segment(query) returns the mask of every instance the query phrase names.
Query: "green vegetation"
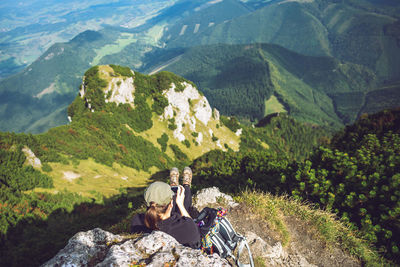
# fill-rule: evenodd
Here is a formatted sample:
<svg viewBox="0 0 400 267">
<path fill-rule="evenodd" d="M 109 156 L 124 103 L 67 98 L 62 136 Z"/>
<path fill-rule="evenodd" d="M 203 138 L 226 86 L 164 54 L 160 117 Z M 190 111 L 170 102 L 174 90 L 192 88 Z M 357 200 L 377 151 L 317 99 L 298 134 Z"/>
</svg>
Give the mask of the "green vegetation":
<svg viewBox="0 0 400 267">
<path fill-rule="evenodd" d="M 282 112 L 286 112 L 285 108 L 279 101 L 276 97 L 277 96 L 272 95 L 265 103 L 265 109 L 264 116 L 266 116 L 270 114 L 278 113 Z"/>
<path fill-rule="evenodd" d="M 235 132 L 241 128 L 241 127 L 238 121 L 235 117 L 229 117 L 221 116 L 220 121 L 233 132 Z"/>
<path fill-rule="evenodd" d="M 384 255 L 388 258 L 397 262 L 399 250 L 400 191 L 398 190 L 400 183 L 400 130 L 399 126 L 400 110 L 396 109 L 369 116 L 363 116 L 358 122 L 339 133 L 332 140 L 332 144 L 319 147 L 304 161 L 293 161 L 289 159 L 294 155 L 284 150 L 277 154 L 272 150 L 263 150 L 260 144 L 252 147 L 247 144 L 247 152 L 241 154 L 217 151 L 211 151 L 193 162 L 193 168 L 197 179 L 203 183 L 216 185 L 232 192 L 238 192 L 247 187 L 253 187 L 276 194 L 286 193 L 299 200 L 309 201 L 318 207 L 333 211 L 352 227 L 361 231 L 365 239 L 375 244 L 380 251 L 385 251 Z M 274 123 L 290 125 L 290 120 L 279 120 Z M 297 145 L 302 142 L 298 139 Z"/>
<path fill-rule="evenodd" d="M 127 33 L 122 33 L 119 39 L 117 39 L 114 43 L 108 44 L 98 49 L 95 49 L 96 53 L 96 55 L 91 63 L 91 65 L 98 65 L 102 60 L 104 56 L 110 55 L 118 53 L 130 44 L 133 43 L 137 43 L 137 39 L 133 37 L 135 36 L 134 35 Z"/>
<path fill-rule="evenodd" d="M 285 114 L 266 116 L 255 128 L 240 125 L 235 118 L 222 117 L 222 122 L 234 130 L 243 128 L 240 153 L 234 153 L 225 142 L 228 152 L 212 150 L 191 163 L 188 156 L 183 152 L 187 147 L 178 142 L 170 143 L 167 132 L 155 137 L 161 150 L 134 131 L 128 118 L 134 109 L 128 105 L 98 104 L 101 109 L 91 113 L 81 98 L 77 97 L 69 110 L 73 119 L 70 125 L 58 127 L 40 135 L 2 133 L 0 140 L 2 170 L 1 179 L 1 208 L 7 211 L 2 214 L 1 242 L 2 252 L 13 255 L 6 262 L 13 262 L 22 255 L 33 255 L 34 263 L 41 263 L 53 255 L 74 232 L 99 226 L 117 228 L 125 226 L 133 212 L 126 208 L 129 202 L 139 205 L 141 201 L 133 198 L 141 194 L 141 189 L 135 189 L 131 196 L 127 188 L 120 187 L 121 196 L 104 199 L 103 192 L 83 190 L 88 181 L 85 175 L 71 182 L 85 194 L 81 195 L 65 191 L 54 194 L 46 193 L 43 187 L 60 186 L 59 178 L 50 179 L 35 169 L 24 165 L 25 157 L 21 151 L 23 145 L 29 147 L 42 162 L 42 169 L 52 175 L 64 165 L 70 168 L 88 168 L 83 163 L 94 159 L 98 165 L 96 173 L 105 173 L 100 166 L 109 166 L 116 172 L 117 164 L 144 171 L 154 168 L 162 171 L 174 166 L 182 167 L 191 164 L 194 173 L 193 190 L 216 185 L 224 191 L 237 193 L 241 202 L 248 204 L 254 213 L 279 233 L 280 239 L 285 245 L 291 238 L 282 216 L 298 216 L 309 225 L 318 238 L 329 245 L 339 242 L 352 254 L 360 258 L 364 263 L 374 265 L 384 261 L 368 248 L 362 238 L 376 245 L 379 250 L 385 250 L 388 258 L 396 261 L 398 255 L 399 217 L 400 156 L 399 110 L 386 111 L 372 116 L 363 115 L 358 122 L 335 135 L 331 142 L 328 134 L 323 128 L 297 122 Z M 99 69 L 94 68 L 89 71 L 85 87 L 88 92 L 93 87 L 102 90 L 100 86 L 107 77 L 99 76 Z M 334 222 L 331 214 L 302 206 L 299 201 L 307 201 L 318 207 L 334 212 L 341 217 L 342 223 Z M 287 194 L 291 196 L 291 200 L 246 192 L 246 188 L 253 188 L 274 194 Z M 28 239 L 39 244 L 33 250 L 26 252 L 29 245 L 18 241 Z M 146 104 L 148 99 L 153 99 L 151 94 L 137 86 Z M 56 245 L 48 250 L 49 232 Z M 149 85 L 147 78 L 144 74 L 140 83 Z M 173 152 L 174 160 L 167 156 L 166 151 Z M 157 88 L 146 87 L 157 94 Z M 139 133 L 145 136 L 149 130 Z M 37 253 L 44 249 L 47 253 Z M 14 171 L 10 174 L 10 165 Z M 47 220 L 46 226 L 41 225 Z"/>
<path fill-rule="evenodd" d="M 319 0 L 308 4 L 288 2 L 282 5 L 272 5 L 262 1 L 248 1 L 241 3 L 234 1 L 223 1 L 193 13 L 188 6 L 195 7 L 187 2 L 170 14 L 163 13 L 153 20 L 154 25 L 143 25 L 133 33 L 126 29 L 107 27 L 99 31 L 84 31 L 69 42 L 52 45 L 40 58 L 18 75 L 2 80 L 0 84 L 0 120 L 1 130 L 43 132 L 53 126 L 67 123 L 65 109 L 74 98 L 83 72 L 95 61 L 104 64 L 122 64 L 139 71 L 148 71 L 164 67 L 196 82 L 214 106 L 226 115 L 241 116 L 254 121 L 263 117 L 267 113 L 284 109 L 298 120 L 336 128 L 353 122 L 361 112 L 375 112 L 382 109 L 395 107 L 399 97 L 395 90 L 380 90 L 388 84 L 398 83 L 400 71 L 400 56 L 398 42 L 400 25 L 396 16 L 399 7 L 394 0 L 374 1 L 369 0 L 332 2 L 324 0 Z M 26 45 L 35 35 L 25 37 L 25 28 L 19 28 L 7 33 L 7 38 Z M 24 61 L 17 58 L 23 53 L 15 53 L 17 59 L 6 54 L 4 60 L 10 63 L 10 68 Z M 57 23 L 45 25 L 46 36 L 53 36 L 52 30 L 61 26 Z M 265 103 L 274 95 L 282 106 L 273 103 L 273 111 Z M 162 48 L 153 47 L 158 40 L 166 45 Z M 19 45 L 7 42 L 6 46 L 21 49 Z M 165 32 L 161 30 L 166 24 L 173 21 Z M 188 25 L 187 30 L 181 34 L 183 25 Z M 181 14 L 187 14 L 179 20 L 174 19 Z M 299 30 L 292 25 L 303 25 Z M 272 43 L 278 46 L 258 45 Z M 149 103 L 153 110 L 160 110 Z M 179 14 L 176 10 L 185 10 Z M 233 45 L 215 45 L 223 43 Z M 177 90 L 183 89 L 177 85 Z"/>
<path fill-rule="evenodd" d="M 352 255 L 358 258 L 368 266 L 382 266 L 390 264 L 378 254 L 376 250 L 371 249 L 371 245 L 359 236 L 357 232 L 344 221 L 338 221 L 333 214 L 328 211 L 321 210 L 301 202 L 295 199 L 284 196 L 279 197 L 266 193 L 243 191 L 236 199 L 236 201 L 244 203 L 248 205 L 252 213 L 257 215 L 261 221 L 266 223 L 272 229 L 278 233 L 278 238 L 283 245 L 287 245 L 291 237 L 288 230 L 289 226 L 285 218 L 294 216 L 296 218 L 306 227 L 308 232 L 313 234 L 313 237 L 323 242 L 328 248 L 340 244 L 342 249 L 347 250 Z"/>
<path fill-rule="evenodd" d="M 191 145 L 190 144 L 189 140 L 185 139 L 185 140 L 181 142 L 188 148 L 190 148 Z"/>
<path fill-rule="evenodd" d="M 85 72 L 84 81 L 83 85 L 85 89 L 85 98 L 88 104 L 90 104 L 92 109 L 96 110 L 101 110 L 105 106 L 104 97 L 104 90 L 108 83 L 104 79 L 100 78 L 99 72 L 99 68 L 100 67 L 96 66 L 91 68 Z M 72 117 L 72 114 L 68 114 Z"/>
<path fill-rule="evenodd" d="M 285 114 L 272 114 L 259 121 L 255 128 L 245 128 L 241 137 L 240 150 L 242 151 L 250 151 L 265 150 L 267 147 L 269 151 L 277 154 L 286 155 L 289 159 L 294 160 L 301 161 L 307 158 L 314 149 L 320 145 L 329 143 L 331 133 L 320 126 L 300 123 Z"/>
<path fill-rule="evenodd" d="M 12 190 L 19 190 L 23 191 L 32 189 L 36 187 L 41 187 L 50 188 L 54 186 L 50 177 L 38 171 L 29 165 L 25 166 L 26 157 L 22 151 L 22 146 L 20 145 L 16 146 L 11 143 L 8 143 L 8 141 L 3 135 L 0 141 L 0 181 L 1 185 L 6 187 Z"/>
<path fill-rule="evenodd" d="M 56 44 L 51 47 L 37 60 L 21 73 L 10 77 L 0 82 L 0 93 L 6 101 L 1 103 L 3 108 L 0 114 L 1 124 L 1 130 L 19 132 L 29 130 L 36 133 L 43 132 L 48 129 L 68 122 L 64 113 L 60 116 L 52 117 L 40 127 L 30 128 L 33 124 L 61 108 L 64 111 L 77 95 L 77 90 L 82 81 L 82 74 L 91 67 L 89 64 L 95 55 L 93 47 L 103 46 L 121 33 L 105 30 L 101 32 L 87 31 L 82 33 L 67 43 Z M 13 103 L 12 107 L 5 108 L 8 103 Z"/>
<path fill-rule="evenodd" d="M 88 164 L 101 166 L 111 172 L 125 166 L 146 174 L 165 170 L 174 165 L 181 167 L 191 163 L 191 150 L 202 149 L 193 138 L 194 147 L 187 139 L 182 144 L 160 131 L 149 140 L 146 136 L 153 127 L 155 114 L 160 115 L 169 102 L 160 92 L 174 84 L 176 92 L 184 89 L 183 82 L 190 82 L 169 72 L 148 76 L 114 64 L 124 63 L 141 71 L 165 62 L 170 63 L 166 68 L 196 82 L 212 104 L 231 118 L 221 116 L 221 123 L 234 132 L 243 128 L 239 153 L 233 153 L 228 135 L 216 133 L 228 152 L 212 151 L 193 161 L 194 189 L 217 184 L 223 191 L 239 193 L 238 197 L 280 233 L 282 242 L 287 244 L 290 235 L 281 216 L 298 216 L 307 221 L 318 237 L 329 244 L 338 242 L 367 265 L 384 265 L 351 230 L 360 229 L 363 238 L 372 243 L 388 258 L 399 264 L 400 208 L 400 151 L 399 110 L 388 111 L 375 115 L 361 115 L 360 120 L 329 139 L 329 134 L 322 127 L 337 128 L 354 121 L 360 113 L 373 112 L 398 105 L 400 68 L 398 8 L 393 0 L 377 1 L 362 0 L 336 1 L 321 0 L 306 4 L 287 2 L 281 5 L 264 5 L 257 1 L 222 1 L 212 10 L 200 10 L 171 26 L 168 33 L 161 40 L 170 50 L 155 49 L 152 44 L 160 38 L 160 23 L 150 29 L 144 39 L 133 44 L 134 38 L 142 38 L 144 33 L 122 34 L 117 30 L 85 31 L 67 43 L 56 44 L 20 74 L 0 82 L 0 123 L 3 130 L 44 132 L 51 125 L 66 123 L 65 108 L 73 100 L 67 111 L 73 122 L 39 135 L 0 133 L 0 232 L 1 257 L 3 265 L 40 265 L 64 245 L 67 239 L 78 231 L 96 227 L 108 227 L 123 220 L 125 229 L 130 207 L 138 209 L 143 188 L 135 189 L 120 188 L 120 196 L 104 200 L 102 190 L 87 192 L 88 177 L 80 177 L 71 182 L 82 194 L 59 190 L 60 178 L 49 178 L 60 168 L 83 168 Z M 104 90 L 111 76 L 134 77 L 135 105 L 104 103 Z M 28 166 L 22 149 L 26 145 L 43 161 L 41 170 Z M 90 67 L 89 63 L 100 60 L 111 67 L 93 67 L 84 74 L 85 97 L 75 97 L 84 71 Z M 299 201 L 308 201 L 339 216 L 344 224 L 335 224 L 328 213 L 302 206 Z M 249 187 L 277 194 L 289 194 L 291 199 L 276 198 L 266 194 L 239 192 Z M 185 34 L 180 34 L 183 26 L 203 23 L 213 17 L 215 25 L 201 25 L 197 32 L 187 30 Z M 241 126 L 233 115 L 243 121 L 260 121 L 255 128 Z M 156 124 L 168 132 L 177 128 L 172 118 L 168 123 Z M 116 40 L 126 46 L 122 49 L 109 45 Z M 304 125 L 281 113 L 278 118 L 274 113 L 285 111 Z M 174 49 L 195 44 L 207 46 Z M 8 59 L 12 69 L 19 62 Z M 239 45 L 208 45 L 222 42 Z M 270 42 L 282 46 L 262 44 Z"/>
<path fill-rule="evenodd" d="M 163 152 L 165 152 L 167 148 L 167 143 L 169 138 L 167 134 L 165 133 L 163 133 L 160 138 L 157 139 L 157 141 L 161 146 L 162 153 Z"/>
<path fill-rule="evenodd" d="M 177 161 L 181 161 L 182 163 L 179 164 L 179 166 L 184 165 L 184 162 L 188 162 L 188 158 L 186 154 L 182 152 L 178 146 L 174 144 L 171 144 L 169 145 L 173 152 Z"/>
<path fill-rule="evenodd" d="M 211 106 L 216 106 L 224 115 L 239 115 L 255 119 L 264 114 L 264 99 L 269 98 L 273 90 L 272 84 L 269 79 L 269 70 L 268 63 L 263 60 L 259 55 L 257 49 L 239 49 L 234 46 L 219 45 L 219 46 L 192 48 L 181 57 L 179 61 L 168 66 L 166 69 L 176 73 L 190 80 L 195 82 L 210 102 Z"/>
<path fill-rule="evenodd" d="M 390 80 L 394 79 L 398 80 L 400 72 L 400 55 L 397 43 L 397 34 L 399 26 L 397 16 L 400 6 L 394 1 L 377 1 L 361 0 L 335 2 L 323 0 L 318 0 L 308 4 L 288 3 L 281 5 L 272 5 L 267 1 L 246 1 L 254 11 L 209 27 L 198 33 L 187 33 L 180 35 L 181 24 L 179 29 L 168 34 L 168 47 L 192 47 L 201 45 L 220 44 L 242 44 L 273 43 L 303 55 L 320 56 L 332 56 L 340 60 L 357 64 L 370 68 L 382 78 Z M 184 24 L 190 27 L 199 21 L 188 19 Z M 293 27 L 293 25 L 302 25 L 302 27 Z M 229 13 L 229 7 L 224 13 Z"/>
<path fill-rule="evenodd" d="M 172 118 L 168 120 L 168 128 L 173 131 L 173 130 L 177 129 L 177 125 L 175 123 L 175 118 Z"/>
<path fill-rule="evenodd" d="M 112 64 L 108 65 L 113 69 L 115 74 L 118 75 L 128 77 L 134 77 L 134 75 L 129 67 L 125 67 L 117 65 Z"/>
<path fill-rule="evenodd" d="M 160 96 L 161 91 L 170 87 L 171 82 L 181 82 L 180 78 L 168 73 L 163 73 L 149 77 L 135 72 L 135 107 L 125 104 L 105 103 L 104 91 L 108 81 L 114 76 L 132 74 L 128 68 L 117 66 L 101 66 L 89 69 L 85 74 L 84 84 L 85 98 L 77 97 L 67 110 L 72 119 L 71 124 L 54 128 L 43 134 L 35 135 L 8 133 L 0 133 L 0 185 L 1 257 L 6 265 L 21 264 L 32 266 L 41 264 L 64 246 L 67 239 L 78 231 L 99 226 L 105 228 L 115 223 L 129 212 L 126 206 L 128 197 L 131 203 L 140 203 L 141 196 L 137 199 L 136 188 L 124 188 L 134 181 L 137 187 L 143 186 L 149 177 L 142 177 L 158 171 L 167 169 L 174 165 L 183 166 L 189 164 L 188 158 L 177 145 L 170 145 L 178 163 L 174 162 L 166 153 L 169 136 L 164 133 L 158 140 L 162 150 L 138 134 L 151 128 L 153 114 L 148 102 L 154 101 L 156 95 Z M 25 165 L 26 158 L 21 149 L 25 146 L 29 147 L 42 162 L 42 169 L 47 175 L 30 166 Z M 137 174 L 142 178 L 130 177 L 117 177 L 120 181 L 110 177 L 124 173 Z M 78 172 L 83 175 L 66 181 L 66 169 L 70 173 Z M 107 199 L 104 197 L 114 195 L 120 185 L 119 195 Z M 75 190 L 80 193 L 68 192 L 65 188 Z M 124 165 L 129 170 L 135 169 L 136 171 L 123 171 Z M 101 182 L 94 191 L 93 186 Z M 36 245 L 31 249 L 31 241 Z"/>
<path fill-rule="evenodd" d="M 165 107 L 167 107 L 169 103 L 168 104 L 168 99 L 163 96 L 164 95 L 158 94 L 153 97 L 154 102 L 152 106 L 152 109 L 156 114 L 161 115 L 163 114 Z"/>
<path fill-rule="evenodd" d="M 174 11 L 172 12 L 178 12 L 182 7 L 181 15 L 184 11 L 190 15 L 185 17 L 169 27 L 168 34 L 163 36 L 163 41 L 167 41 L 172 47 L 179 46 L 177 47 L 187 46 L 188 42 L 192 38 L 196 38 L 197 35 L 208 32 L 209 22 L 213 22 L 215 24 L 224 23 L 224 22 L 241 16 L 250 13 L 250 9 L 238 1 L 227 0 L 216 3 L 210 8 L 201 8 L 200 10 L 195 9 L 199 3 L 192 3 L 178 4 L 173 7 Z M 182 38 L 176 42 L 169 39 L 173 40 L 180 36 L 180 34 L 184 25 L 188 25 L 188 29 L 184 33 Z M 197 32 L 194 31 L 195 24 L 200 24 Z M 189 6 L 188 10 L 184 10 L 183 6 Z M 197 11 L 195 12 L 191 11 L 194 9 Z M 170 38 L 166 37 L 170 35 Z"/>
</svg>

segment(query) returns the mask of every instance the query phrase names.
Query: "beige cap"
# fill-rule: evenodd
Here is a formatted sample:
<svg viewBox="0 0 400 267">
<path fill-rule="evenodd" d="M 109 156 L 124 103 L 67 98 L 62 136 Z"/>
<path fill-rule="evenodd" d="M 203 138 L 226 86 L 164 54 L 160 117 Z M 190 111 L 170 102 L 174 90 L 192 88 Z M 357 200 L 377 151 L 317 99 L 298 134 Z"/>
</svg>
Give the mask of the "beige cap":
<svg viewBox="0 0 400 267">
<path fill-rule="evenodd" d="M 144 193 L 144 198 L 148 207 L 152 201 L 159 205 L 165 205 L 169 204 L 174 194 L 174 193 L 171 189 L 170 185 L 166 183 L 157 181 L 158 182 L 154 182 L 148 186 Z"/>
</svg>

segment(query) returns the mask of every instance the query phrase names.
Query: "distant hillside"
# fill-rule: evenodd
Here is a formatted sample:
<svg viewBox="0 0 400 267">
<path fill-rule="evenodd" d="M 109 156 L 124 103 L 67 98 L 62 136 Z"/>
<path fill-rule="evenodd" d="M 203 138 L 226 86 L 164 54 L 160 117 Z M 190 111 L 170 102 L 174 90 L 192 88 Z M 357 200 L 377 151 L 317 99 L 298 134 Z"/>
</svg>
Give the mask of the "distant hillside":
<svg viewBox="0 0 400 267">
<path fill-rule="evenodd" d="M 153 17 L 164 8 L 172 5 L 177 1 L 165 0 L 137 0 L 133 2 L 129 1 L 119 0 L 110 2 L 106 0 L 73 0 L 66 2 L 41 0 L 18 2 L 7 0 L 3 0 L 0 5 L 0 49 L 1 53 L 0 62 L 0 79 L 8 77 L 21 71 L 32 63 L 44 53 L 54 44 L 58 42 L 66 42 L 73 38 L 80 33 L 89 30 L 101 30 L 105 25 L 122 26 L 130 28 L 141 25 Z"/>
<path fill-rule="evenodd" d="M 376 78 L 372 71 L 362 66 L 349 63 L 344 63 L 329 57 L 316 57 L 306 56 L 295 53 L 276 45 L 257 44 L 255 45 L 221 45 L 203 46 L 189 49 L 184 53 L 170 60 L 166 64 L 153 68 L 156 70 L 165 69 L 176 73 L 196 83 L 206 95 L 212 105 L 218 108 L 223 114 L 239 116 L 253 119 L 260 119 L 266 115 L 277 112 L 287 112 L 299 120 L 336 128 L 343 124 L 354 121 L 363 105 L 365 96 L 375 85 Z M 382 107 L 388 103 L 381 103 Z"/>
<path fill-rule="evenodd" d="M 56 44 L 51 47 L 38 59 L 22 72 L 9 78 L 0 81 L 0 130 L 4 130 L 19 132 L 23 131 L 36 133 L 43 132 L 51 127 L 58 126 L 67 122 L 66 108 L 71 103 L 75 96 L 85 70 L 99 63 L 104 55 L 117 51 L 121 51 L 125 46 L 137 42 L 135 35 L 130 33 L 107 29 L 99 32 L 93 31 L 87 31 L 77 36 L 69 42 Z M 149 46 L 139 45 L 137 50 L 146 50 Z M 141 64 L 140 60 L 131 60 L 131 64 Z"/>
<path fill-rule="evenodd" d="M 400 80 L 400 48 L 398 44 L 399 30 L 398 18 L 393 10 L 399 9 L 399 4 L 392 1 L 379 2 L 373 1 L 334 1 L 316 0 L 314 1 L 250 1 L 247 6 L 257 9 L 250 13 L 241 15 L 218 24 L 210 19 L 202 21 L 203 31 L 195 32 L 191 30 L 177 33 L 165 34 L 164 39 L 168 47 L 182 47 L 222 43 L 237 44 L 260 43 L 274 43 L 304 55 L 332 56 L 341 60 L 363 65 L 368 67 L 375 71 L 380 78 Z M 182 28 L 192 29 L 199 22 L 186 20 Z M 208 25 L 207 29 L 203 28 Z"/>
<path fill-rule="evenodd" d="M 249 14 L 252 10 L 240 1 L 234 0 L 226 0 L 222 1 L 208 1 L 195 8 L 192 14 L 183 18 L 173 25 L 167 28 L 162 39 L 167 41 L 175 39 L 179 36 L 194 36 L 206 31 L 209 28 L 243 15 Z"/>
<path fill-rule="evenodd" d="M 288 110 L 300 120 L 337 127 L 344 123 L 352 123 L 362 112 L 372 112 L 396 106 L 400 99 L 397 85 L 400 80 L 400 25 L 395 11 L 399 9 L 398 3 L 392 0 L 380 1 L 328 1 L 324 0 L 306 1 L 243 1 L 235 0 L 213 1 L 201 1 L 181 0 L 140 22 L 133 19 L 131 28 L 108 26 L 103 30 L 85 32 L 66 43 L 55 44 L 38 59 L 20 73 L 0 82 L 0 130 L 38 133 L 66 123 L 66 108 L 76 94 L 76 89 L 85 70 L 96 64 L 112 64 L 125 65 L 142 72 L 164 67 L 177 61 L 181 55 L 194 46 L 216 44 L 235 44 L 252 45 L 256 43 L 273 43 L 302 55 L 330 57 L 330 61 L 302 65 L 301 60 L 306 59 L 291 53 L 276 51 L 274 55 L 264 55 L 258 58 L 238 51 L 234 61 L 230 62 L 232 70 L 222 68 L 222 72 L 236 71 L 245 66 L 251 66 L 252 72 L 244 69 L 239 72 L 256 76 L 226 75 L 218 81 L 210 80 L 204 84 L 203 78 L 175 68 L 179 74 L 197 82 L 210 100 L 212 104 L 222 110 L 223 114 L 232 114 L 253 119 L 260 118 L 269 113 Z M 251 92 L 258 83 L 255 94 L 247 94 L 242 101 L 235 101 L 228 105 L 226 101 L 220 101 L 226 93 L 231 100 L 241 87 Z M 222 55 L 210 50 L 208 67 L 217 73 L 225 59 L 220 63 Z M 263 57 L 275 57 L 274 63 L 269 62 L 267 72 Z M 259 80 L 266 73 L 272 73 L 275 80 Z M 265 110 L 262 101 L 269 101 Z M 271 90 L 272 85 L 282 89 Z M 217 92 L 211 88 L 223 88 Z M 332 73 L 339 69 L 341 74 Z M 133 27 L 136 22 L 141 26 Z M 157 1 L 161 6 L 164 1 Z M 258 82 L 252 83 L 253 77 Z M 105 12 L 103 6 L 98 8 Z M 207 75 L 207 79 L 214 75 Z"/>
</svg>

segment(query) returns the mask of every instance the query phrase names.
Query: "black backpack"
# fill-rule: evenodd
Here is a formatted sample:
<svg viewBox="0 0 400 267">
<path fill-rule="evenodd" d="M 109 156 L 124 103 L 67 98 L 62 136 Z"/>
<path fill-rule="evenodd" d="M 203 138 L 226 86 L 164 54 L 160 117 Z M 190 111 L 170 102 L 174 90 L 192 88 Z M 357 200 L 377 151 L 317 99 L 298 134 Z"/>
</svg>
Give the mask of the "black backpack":
<svg viewBox="0 0 400 267">
<path fill-rule="evenodd" d="M 225 217 L 226 213 L 225 209 L 216 209 L 205 207 L 200 213 L 198 217 L 194 220 L 199 227 L 202 239 L 202 250 L 211 254 L 216 251 L 222 258 L 231 257 L 239 267 L 243 267 L 254 266 L 251 252 L 245 237 L 238 234 L 233 228 L 229 220 Z M 245 246 L 248 251 L 248 255 L 250 260 L 250 264 L 244 264 L 239 261 L 239 258 Z M 236 258 L 234 255 L 234 250 L 238 248 Z"/>
</svg>

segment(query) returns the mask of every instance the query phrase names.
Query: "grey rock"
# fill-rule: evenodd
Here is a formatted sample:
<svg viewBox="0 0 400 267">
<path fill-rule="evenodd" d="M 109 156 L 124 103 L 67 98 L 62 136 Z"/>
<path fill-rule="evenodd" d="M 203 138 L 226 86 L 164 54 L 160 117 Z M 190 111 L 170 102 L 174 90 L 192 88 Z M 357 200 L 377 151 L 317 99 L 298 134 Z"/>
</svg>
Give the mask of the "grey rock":
<svg viewBox="0 0 400 267">
<path fill-rule="evenodd" d="M 104 258 L 108 249 L 108 244 L 114 242 L 118 242 L 122 241 L 122 237 L 118 235 L 114 235 L 99 228 L 94 229 L 86 232 L 80 232 L 74 235 L 69 241 L 66 247 L 60 251 L 56 256 L 41 266 L 66 266 L 70 267 L 79 266 L 87 266 L 87 265 L 97 261 L 99 259 Z"/>
<path fill-rule="evenodd" d="M 248 243 L 251 249 L 253 255 L 257 255 L 262 257 L 265 262 L 267 266 L 283 266 L 300 267 L 298 266 L 307 267 L 315 267 L 315 265 L 309 263 L 305 257 L 296 251 L 292 251 L 291 253 L 287 253 L 280 242 L 276 242 L 275 244 L 271 245 L 256 234 L 252 232 L 247 232 L 245 236 Z"/>
<path fill-rule="evenodd" d="M 43 266 L 63 266 L 67 267 L 84 266 L 95 266 L 99 267 L 112 266 L 130 266 L 143 263 L 147 266 L 164 266 L 166 262 L 176 266 L 230 266 L 227 260 L 220 258 L 217 254 L 209 255 L 204 254 L 198 249 L 192 249 L 179 244 L 172 236 L 160 231 L 154 231 L 150 234 L 134 239 L 112 234 L 101 229 L 97 228 L 86 232 L 81 232 L 72 237 L 65 248 L 61 250 L 55 257 L 44 264 Z"/>
<path fill-rule="evenodd" d="M 113 245 L 109 250 L 104 260 L 97 265 L 99 267 L 103 267 L 115 265 L 116 266 L 128 266 L 133 262 L 137 262 L 141 261 L 143 257 L 141 253 L 136 249 L 135 244 L 135 240 L 129 240 L 124 243 L 120 245 Z"/>
<path fill-rule="evenodd" d="M 179 244 L 176 240 L 176 239 L 169 235 L 163 232 L 159 231 L 153 231 L 151 235 L 148 235 L 142 238 L 138 241 L 136 243 L 136 247 L 144 253 L 149 254 L 153 254 L 157 252 L 163 252 L 168 251 L 178 246 Z"/>
<path fill-rule="evenodd" d="M 214 107 L 212 113 L 215 120 L 219 121 L 220 119 L 220 112 L 215 108 Z"/>
<path fill-rule="evenodd" d="M 219 188 L 215 187 L 210 187 L 212 188 L 206 188 L 199 191 L 194 198 L 194 206 L 199 210 L 200 210 L 205 207 L 216 203 L 221 200 L 226 203 L 229 207 L 235 207 L 239 205 L 238 203 L 234 202 L 233 198 L 229 195 L 220 192 Z"/>
<path fill-rule="evenodd" d="M 265 255 L 267 251 L 268 246 L 269 246 L 267 242 L 266 242 L 260 237 L 254 233 L 252 232 L 247 232 L 245 235 L 247 241 L 250 247 L 253 254 L 256 255 Z"/>
</svg>

